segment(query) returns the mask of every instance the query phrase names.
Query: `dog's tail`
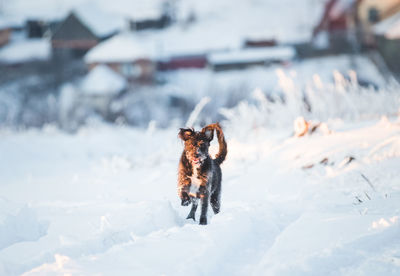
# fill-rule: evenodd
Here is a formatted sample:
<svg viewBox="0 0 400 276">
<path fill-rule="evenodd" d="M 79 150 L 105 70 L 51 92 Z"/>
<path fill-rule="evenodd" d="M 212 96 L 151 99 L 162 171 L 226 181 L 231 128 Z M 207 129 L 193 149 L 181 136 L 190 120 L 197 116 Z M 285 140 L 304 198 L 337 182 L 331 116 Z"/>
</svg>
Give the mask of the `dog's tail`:
<svg viewBox="0 0 400 276">
<path fill-rule="evenodd" d="M 227 146 L 221 126 L 220 127 L 219 123 L 217 123 L 213 124 L 213 126 L 216 131 L 219 145 L 219 152 L 216 154 L 215 159 L 218 165 L 222 164 L 226 157 L 227 153 Z"/>
</svg>

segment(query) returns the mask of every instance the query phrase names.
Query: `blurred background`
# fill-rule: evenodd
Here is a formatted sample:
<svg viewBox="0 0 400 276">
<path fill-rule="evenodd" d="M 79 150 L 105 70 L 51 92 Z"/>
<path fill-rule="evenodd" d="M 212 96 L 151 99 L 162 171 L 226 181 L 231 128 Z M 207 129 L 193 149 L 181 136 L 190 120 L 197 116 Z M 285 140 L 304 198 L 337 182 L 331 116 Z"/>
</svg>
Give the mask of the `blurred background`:
<svg viewBox="0 0 400 276">
<path fill-rule="evenodd" d="M 361 117 L 398 112 L 398 106 L 389 96 L 376 96 L 366 103 L 369 94 L 398 92 L 398 82 L 400 75 L 400 0 L 212 0 L 149 0 L 145 1 L 119 0 L 110 1 L 104 0 L 0 0 L 0 127 L 19 129 L 52 125 L 73 132 L 83 125 L 98 121 L 144 127 L 151 123 L 161 127 L 184 124 L 195 106 L 203 99 L 204 111 L 198 117 L 200 124 L 233 117 L 240 112 L 251 117 L 251 110 L 239 106 L 242 102 L 264 105 L 269 114 L 268 123 L 280 122 L 289 114 L 286 121 L 290 123 L 299 115 L 324 119 L 342 117 Z M 342 91 L 362 93 L 341 101 L 336 97 L 319 95 L 321 91 L 334 93 Z M 287 107 L 279 112 L 274 112 L 276 105 Z M 371 104 L 380 101 L 381 105 L 371 108 Z"/>
</svg>

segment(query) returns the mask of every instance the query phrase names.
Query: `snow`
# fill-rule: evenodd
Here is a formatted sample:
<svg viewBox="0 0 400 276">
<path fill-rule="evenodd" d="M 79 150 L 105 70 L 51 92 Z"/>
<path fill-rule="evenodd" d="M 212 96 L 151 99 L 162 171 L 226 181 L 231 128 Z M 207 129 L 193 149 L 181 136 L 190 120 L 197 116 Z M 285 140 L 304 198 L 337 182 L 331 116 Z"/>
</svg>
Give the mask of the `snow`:
<svg viewBox="0 0 400 276">
<path fill-rule="evenodd" d="M 115 72 L 107 66 L 103 65 L 98 65 L 88 73 L 88 74 L 82 81 L 80 88 L 84 93 L 86 95 L 98 95 L 117 94 L 125 88 L 127 84 L 125 79 L 117 73 Z"/>
<path fill-rule="evenodd" d="M 0 128 L 0 275 L 137 275 L 303 275 L 396 275 L 400 273 L 399 207 L 400 191 L 398 186 L 400 151 L 399 87 L 387 88 L 375 67 L 364 56 L 342 56 L 304 61 L 285 68 L 277 65 L 265 68 L 216 73 L 206 70 L 180 71 L 165 75 L 168 85 L 159 89 L 175 88 L 178 95 L 186 95 L 199 102 L 187 124 L 197 127 L 201 113 L 211 113 L 210 106 L 217 106 L 216 102 L 237 96 L 231 90 L 238 87 L 251 96 L 237 106 L 219 111 L 226 115 L 222 123 L 228 145 L 228 156 L 222 167 L 222 211 L 217 215 L 209 214 L 209 225 L 201 226 L 190 220 L 185 220 L 190 208 L 181 206 L 177 193 L 177 167 L 183 144 L 176 135 L 184 123 L 172 124 L 166 129 L 157 129 L 155 121 L 146 129 L 97 123 L 83 127 L 73 134 L 64 133 L 50 125 L 43 128 L 17 131 Z M 325 130 L 294 137 L 293 121 L 301 115 L 308 121 L 323 123 Z M 74 89 L 65 85 L 62 91 L 61 117 L 68 121 L 68 110 L 73 102 Z M 355 72 L 350 71 L 348 81 L 339 72 L 346 72 L 352 68 L 361 76 L 377 83 L 381 88 L 377 90 L 358 86 Z M 272 93 L 274 103 L 267 101 L 265 97 L 275 90 L 285 98 L 284 103 Z M 155 97 L 150 99 L 150 106 L 169 114 L 172 110 L 156 105 Z M 308 96 L 311 112 L 304 108 L 303 95 Z M 214 140 L 209 151 L 214 154 L 219 146 Z M 213 90 L 212 97 L 204 97 L 204 92 Z"/>
<path fill-rule="evenodd" d="M 129 33 L 122 32 L 99 44 L 93 48 L 85 55 L 84 59 L 86 63 L 101 63 L 124 62 L 133 62 L 139 59 L 147 59 L 152 57 L 151 49 L 145 49 L 142 45 L 138 40 L 138 38 Z"/>
<path fill-rule="evenodd" d="M 188 11 L 193 10 L 199 22 L 203 29 L 203 33 L 219 33 L 222 39 L 231 34 L 235 34 L 240 37 L 245 37 L 262 34 L 267 39 L 274 39 L 281 43 L 299 42 L 308 41 L 311 37 L 312 28 L 316 25 L 323 10 L 323 1 L 315 1 L 311 0 L 297 1 L 286 0 L 277 2 L 272 0 L 264 1 L 233 1 L 224 0 L 216 2 L 211 0 L 205 1 L 197 1 L 191 0 L 184 3 L 189 6 Z"/>
<path fill-rule="evenodd" d="M 375 34 L 378 35 L 382 35 L 386 37 L 388 39 L 399 39 L 400 37 L 400 14 L 398 13 L 376 24 L 373 28 Z"/>
<path fill-rule="evenodd" d="M 71 10 L 82 10 L 92 18 L 97 16 L 90 10 L 92 9 L 98 11 L 102 14 L 105 14 L 105 10 L 110 13 L 106 16 L 109 20 L 109 14 L 118 15 L 119 19 L 125 19 L 131 17 L 139 19 L 150 16 L 154 17 L 156 13 L 160 14 L 159 9 L 160 11 L 161 0 L 134 1 L 120 0 L 115 0 L 111 2 L 107 0 L 60 0 L 56 1 L 48 0 L 39 0 L 34 3 L 29 0 L 17 0 L 3 4 L 3 9 L 5 14 L 18 19 L 22 22 L 27 19 L 60 20 L 66 17 Z M 107 26 L 103 25 L 104 29 Z"/>
<path fill-rule="evenodd" d="M 11 42 L 4 47 L 0 49 L 0 63 L 13 64 L 18 63 L 22 63 L 32 61 L 45 61 L 49 59 L 51 55 L 51 47 L 50 42 L 46 39 L 29 39 L 25 40 L 20 40 Z"/>
<path fill-rule="evenodd" d="M 185 219 L 189 208 L 181 206 L 176 193 L 176 169 L 182 145 L 176 136 L 178 128 L 144 131 L 124 127 L 102 126 L 82 128 L 76 135 L 63 134 L 51 128 L 18 132 L 2 132 L 0 168 L 1 218 L 0 226 L 2 246 L 0 250 L 0 269 L 2 275 L 56 275 L 70 273 L 74 275 L 156 275 L 184 275 L 188 273 L 195 275 L 313 275 L 330 274 L 395 275 L 399 273 L 399 206 L 400 192 L 398 188 L 400 148 L 400 119 L 395 118 L 351 123 L 340 121 L 330 123 L 331 134 L 316 134 L 298 138 L 290 135 L 292 129 L 254 128 L 243 138 L 225 123 L 224 127 L 229 149 L 228 158 L 222 167 L 223 177 L 222 210 L 218 215 L 210 214 L 209 225 L 203 226 Z M 344 165 L 342 161 L 348 156 L 356 157 L 353 161 Z M 315 164 L 311 169 L 301 169 L 308 164 Z M 327 164 L 319 164 L 323 158 L 328 158 Z M 217 145 L 212 144 L 213 153 Z"/>
<path fill-rule="evenodd" d="M 126 24 L 124 19 L 117 14 L 111 14 L 110 12 L 106 12 L 92 5 L 86 4 L 87 5 L 82 5 L 74 9 L 74 11 L 77 15 L 89 28 L 96 36 L 100 38 L 105 37 L 114 33 L 122 29 Z"/>
<path fill-rule="evenodd" d="M 161 8 L 163 0 L 134 1 L 118 0 L 111 5 L 109 1 L 103 0 L 100 5 L 109 10 L 115 13 L 121 14 L 123 17 L 128 18 L 135 20 L 139 20 L 158 19 L 161 17 L 162 10 Z"/>
<path fill-rule="evenodd" d="M 237 1 L 221 0 L 217 2 L 211 0 L 203 1 L 186 0 L 175 3 L 177 10 L 176 14 L 178 21 L 176 28 L 172 28 L 169 35 L 165 38 L 158 38 L 159 32 L 154 32 L 156 37 L 152 40 L 156 42 L 155 47 L 163 47 L 167 53 L 186 50 L 186 52 L 196 50 L 196 54 L 202 49 L 222 49 L 240 47 L 242 40 L 248 37 L 256 36 L 262 39 L 274 39 L 279 43 L 293 43 L 310 41 L 312 34 L 312 30 L 320 18 L 325 2 L 321 0 L 303 0 L 299 1 L 289 0 L 276 1 L 272 0 L 262 1 Z M 113 1 L 103 0 L 75 0 L 71 1 L 61 0 L 56 2 L 49 0 L 41 0 L 34 3 L 27 0 L 17 0 L 6 4 L 4 8 L 4 13 L 13 18 L 18 18 L 22 23 L 24 19 L 33 18 L 47 20 L 60 20 L 66 17 L 71 10 L 77 10 L 87 15 L 85 16 L 88 25 L 94 25 L 101 33 L 118 26 L 130 18 L 136 20 L 154 19 L 162 10 L 162 1 L 158 0 L 137 1 L 117 0 Z M 192 24 L 187 22 L 192 13 L 196 19 Z M 100 20 L 102 14 L 106 14 L 107 20 Z M 110 22 L 108 26 L 105 21 Z"/>
<path fill-rule="evenodd" d="M 39 129 L 13 130 L 0 127 L 0 275 L 298 275 L 400 275 L 400 269 L 400 190 L 398 185 L 400 152 L 400 98 L 398 85 L 388 86 L 374 65 L 364 56 L 343 55 L 242 70 L 216 73 L 209 70 L 190 70 L 159 74 L 166 83 L 139 92 L 119 103 L 140 118 L 145 118 L 145 111 L 156 111 L 147 129 L 91 122 L 72 133 L 66 133 L 51 124 Z M 301 41 L 308 38 L 321 1 L 310 0 L 296 1 L 187 1 L 186 11 L 194 10 L 199 21 L 184 27 L 174 26 L 164 32 L 152 31 L 133 36 L 122 33 L 102 43 L 86 55 L 86 62 L 130 62 L 139 57 L 157 57 L 176 52 L 190 53 L 212 49 L 236 50 L 241 38 L 255 34 L 283 41 Z M 197 105 L 187 121 L 198 129 L 200 122 L 207 122 L 212 114 L 220 114 L 228 146 L 228 156 L 222 167 L 222 209 L 218 215 L 209 214 L 207 227 L 194 222 L 185 219 L 190 208 L 181 206 L 177 193 L 177 166 L 183 145 L 176 135 L 186 120 L 184 116 L 175 121 L 164 101 L 169 94 L 190 99 Z M 121 80 L 106 67 L 98 66 L 83 80 L 82 87 L 91 92 L 110 91 L 123 86 Z M 68 84 L 61 87 L 59 108 L 60 123 L 68 125 L 72 108 L 80 101 L 73 86 Z M 54 16 L 70 7 L 82 4 L 84 0 L 62 1 L 45 6 L 43 0 L 31 4 L 24 0 L 15 0 L 10 6 L 17 7 L 25 1 L 26 13 L 42 7 L 43 14 L 57 7 Z M 308 133 L 301 137 L 294 136 L 293 122 L 300 116 L 309 122 L 322 122 L 325 131 Z M 97 2 L 121 10 L 130 7 L 106 0 Z M 378 88 L 360 86 L 357 81 L 362 78 L 374 83 Z M 162 120 L 167 121 L 166 128 L 160 130 L 156 125 Z M 213 140 L 210 151 L 214 155 L 219 145 Z M 283 4 L 292 8 L 281 10 Z"/>
<path fill-rule="evenodd" d="M 213 53 L 208 56 L 209 61 L 213 64 L 218 63 L 239 63 L 243 62 L 272 61 L 278 60 L 279 61 L 287 61 L 292 60 L 295 56 L 295 51 L 293 47 L 282 46 L 278 47 L 271 47 L 263 49 L 245 49 L 228 52 Z"/>
</svg>

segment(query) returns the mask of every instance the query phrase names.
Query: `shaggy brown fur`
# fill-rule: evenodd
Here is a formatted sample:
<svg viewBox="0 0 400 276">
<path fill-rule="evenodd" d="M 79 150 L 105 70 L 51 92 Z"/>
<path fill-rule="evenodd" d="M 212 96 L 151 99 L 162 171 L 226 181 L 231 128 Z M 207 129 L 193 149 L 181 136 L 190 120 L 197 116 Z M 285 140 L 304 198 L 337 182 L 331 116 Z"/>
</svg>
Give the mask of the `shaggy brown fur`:
<svg viewBox="0 0 400 276">
<path fill-rule="evenodd" d="M 181 199 L 181 205 L 186 206 L 192 203 L 192 208 L 187 218 L 195 219 L 195 214 L 199 199 L 201 200 L 202 208 L 200 219 L 200 224 L 207 224 L 207 219 L 206 217 L 209 200 L 214 213 L 220 212 L 220 203 L 221 181 L 222 176 L 220 166 L 225 159 L 227 154 L 227 146 L 225 141 L 223 132 L 219 124 L 215 123 L 204 127 L 200 132 L 193 129 L 185 128 L 180 128 L 179 136 L 184 142 L 184 150 L 181 156 L 179 165 L 178 190 L 178 194 Z M 219 151 L 213 160 L 208 153 L 211 140 L 213 140 L 214 130 L 216 130 L 219 144 Z"/>
</svg>

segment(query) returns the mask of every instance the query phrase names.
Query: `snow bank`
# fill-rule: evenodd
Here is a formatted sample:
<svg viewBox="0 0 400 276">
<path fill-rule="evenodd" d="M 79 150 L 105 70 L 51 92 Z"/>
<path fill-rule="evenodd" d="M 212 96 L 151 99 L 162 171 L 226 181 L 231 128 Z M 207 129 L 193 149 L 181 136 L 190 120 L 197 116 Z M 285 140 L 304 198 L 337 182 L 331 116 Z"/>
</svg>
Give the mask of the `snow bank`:
<svg viewBox="0 0 400 276">
<path fill-rule="evenodd" d="M 19 207 L 11 207 L 16 204 L 10 202 L 0 198 L 1 213 L 0 214 L 0 251 L 5 248 L 17 243 L 29 241 L 36 241 L 47 234 L 48 223 L 43 221 L 39 221 L 36 214 L 34 210 L 33 210 L 27 206 Z"/>
</svg>

